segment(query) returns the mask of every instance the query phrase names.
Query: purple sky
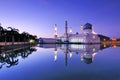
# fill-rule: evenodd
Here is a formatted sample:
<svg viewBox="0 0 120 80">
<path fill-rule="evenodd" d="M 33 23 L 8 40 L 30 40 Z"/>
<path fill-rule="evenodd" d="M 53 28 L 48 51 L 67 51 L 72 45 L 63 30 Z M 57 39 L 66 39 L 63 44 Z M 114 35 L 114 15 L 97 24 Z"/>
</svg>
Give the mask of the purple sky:
<svg viewBox="0 0 120 80">
<path fill-rule="evenodd" d="M 25 31 L 39 36 L 40 37 L 53 37 L 53 32 L 54 24 L 57 24 L 58 26 L 58 31 L 59 35 L 62 35 L 64 32 L 64 23 L 66 19 L 68 22 L 68 26 L 71 27 L 72 27 L 74 33 L 79 32 L 80 32 L 80 25 L 84 25 L 87 22 L 91 23 L 93 25 L 95 32 L 111 37 L 120 37 L 120 0 L 0 0 L 0 22 L 1 22 L 3 27 L 5 28 L 9 26 L 19 29 L 21 33 L 22 32 Z"/>
</svg>

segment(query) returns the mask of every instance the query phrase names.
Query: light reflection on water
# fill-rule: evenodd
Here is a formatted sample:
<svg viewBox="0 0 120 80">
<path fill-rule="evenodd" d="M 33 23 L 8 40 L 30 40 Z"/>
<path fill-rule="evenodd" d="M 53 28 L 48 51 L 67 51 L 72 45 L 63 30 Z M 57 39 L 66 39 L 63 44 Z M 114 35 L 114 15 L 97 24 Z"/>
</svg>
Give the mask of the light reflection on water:
<svg viewBox="0 0 120 80">
<path fill-rule="evenodd" d="M 53 44 L 42 44 L 35 47 L 29 47 L 14 51 L 14 50 L 9 51 L 11 52 L 1 53 L 0 56 L 0 79 L 5 80 L 26 80 L 57 80 L 72 80 L 76 79 L 81 80 L 79 79 L 86 80 L 107 80 L 105 79 L 114 80 L 120 80 L 120 56 L 120 50 L 119 45 L 115 45 L 118 47 L 114 48 L 113 48 L 115 44 L 113 45 L 108 45 L 104 44 L 102 45 L 98 44 L 90 45 L 83 44 L 85 45 L 70 44 L 72 45 L 66 44 L 67 45 Z"/>
</svg>

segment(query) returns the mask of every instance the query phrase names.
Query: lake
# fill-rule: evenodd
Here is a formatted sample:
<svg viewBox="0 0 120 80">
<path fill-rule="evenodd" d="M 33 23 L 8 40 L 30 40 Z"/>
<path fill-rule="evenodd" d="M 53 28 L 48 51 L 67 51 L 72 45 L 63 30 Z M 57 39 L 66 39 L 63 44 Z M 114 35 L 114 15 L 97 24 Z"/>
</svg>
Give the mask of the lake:
<svg viewBox="0 0 120 80">
<path fill-rule="evenodd" d="M 120 80 L 120 49 L 119 45 L 110 45 L 102 44 L 104 45 L 97 44 L 91 45 L 83 44 L 66 44 L 62 45 L 58 44 L 41 44 L 34 47 L 27 47 L 17 50 L 11 49 L 13 50 L 9 51 L 1 52 L 0 57 L 0 80 Z"/>
</svg>

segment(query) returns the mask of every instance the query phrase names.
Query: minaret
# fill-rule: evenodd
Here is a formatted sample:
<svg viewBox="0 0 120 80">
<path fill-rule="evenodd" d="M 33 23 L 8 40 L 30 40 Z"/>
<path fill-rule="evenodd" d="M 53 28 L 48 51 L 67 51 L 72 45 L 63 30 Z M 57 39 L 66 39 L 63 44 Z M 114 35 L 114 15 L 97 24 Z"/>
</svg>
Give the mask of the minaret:
<svg viewBox="0 0 120 80">
<path fill-rule="evenodd" d="M 70 34 L 72 34 L 72 27 L 70 27 Z"/>
<path fill-rule="evenodd" d="M 80 29 L 80 31 L 83 32 L 83 26 L 81 24 Z"/>
<path fill-rule="evenodd" d="M 68 24 L 66 20 L 65 23 L 65 33 L 66 41 L 68 41 L 68 34 L 67 29 L 68 31 Z"/>
<path fill-rule="evenodd" d="M 57 31 L 57 25 L 55 23 L 54 32 L 54 38 L 57 38 L 57 34 L 58 36 Z"/>
</svg>

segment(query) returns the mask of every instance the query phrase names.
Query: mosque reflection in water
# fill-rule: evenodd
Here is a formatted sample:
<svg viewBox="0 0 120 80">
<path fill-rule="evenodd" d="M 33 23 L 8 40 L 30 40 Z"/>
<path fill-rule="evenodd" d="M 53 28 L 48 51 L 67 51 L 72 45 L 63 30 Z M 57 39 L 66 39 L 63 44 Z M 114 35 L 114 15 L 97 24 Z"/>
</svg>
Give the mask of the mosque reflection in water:
<svg viewBox="0 0 120 80">
<path fill-rule="evenodd" d="M 55 63 L 58 59 L 58 50 L 62 50 L 62 52 L 66 55 L 62 57 L 65 57 L 65 63 L 66 67 L 68 63 L 68 58 L 70 58 L 70 60 L 73 56 L 71 55 L 76 54 L 79 56 L 80 56 L 81 61 L 83 61 L 87 64 L 89 64 L 93 62 L 95 56 L 98 52 L 99 51 L 106 48 L 111 47 L 115 47 L 113 48 L 120 46 L 120 45 L 113 44 L 111 45 L 101 44 L 103 45 L 99 44 L 90 45 L 84 44 L 85 45 L 79 44 L 66 44 L 62 45 L 58 44 L 41 44 L 40 43 L 39 48 L 46 48 L 44 49 L 48 48 L 46 49 L 52 48 L 54 49 L 54 53 L 53 51 L 54 57 L 53 55 Z M 0 53 L 0 70 L 3 66 L 7 66 L 5 67 L 9 68 L 13 66 L 18 65 L 19 61 L 22 58 L 23 59 L 27 58 L 31 53 L 32 55 L 32 52 L 37 51 L 36 47 L 22 47 L 24 48 L 16 49 L 18 50 L 14 49 L 7 51 L 5 51 Z"/>
<path fill-rule="evenodd" d="M 73 54 L 79 54 L 80 58 L 80 60 L 86 62 L 84 63 L 89 64 L 93 62 L 95 56 L 99 51 L 109 47 L 114 47 L 116 45 L 116 46 L 120 46 L 120 45 L 119 45 L 113 44 L 115 45 L 111 44 L 112 45 L 108 44 L 110 45 L 102 44 L 66 44 L 62 45 L 56 44 L 41 44 L 40 47 L 45 48 L 54 48 L 54 61 L 56 62 L 58 58 L 58 51 L 59 49 L 63 51 L 65 55 L 65 65 L 69 64 L 68 63 L 68 56 L 71 60 Z"/>
<path fill-rule="evenodd" d="M 35 48 L 28 47 L 24 47 L 16 50 L 14 49 L 8 51 L 2 52 L 1 51 L 0 58 L 0 70 L 3 66 L 7 66 L 5 67 L 9 68 L 13 66 L 18 65 L 19 61 L 19 58 L 17 57 L 20 57 L 24 59 L 28 57 L 33 51 L 37 51 L 36 50 Z"/>
</svg>

